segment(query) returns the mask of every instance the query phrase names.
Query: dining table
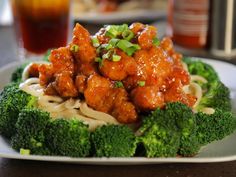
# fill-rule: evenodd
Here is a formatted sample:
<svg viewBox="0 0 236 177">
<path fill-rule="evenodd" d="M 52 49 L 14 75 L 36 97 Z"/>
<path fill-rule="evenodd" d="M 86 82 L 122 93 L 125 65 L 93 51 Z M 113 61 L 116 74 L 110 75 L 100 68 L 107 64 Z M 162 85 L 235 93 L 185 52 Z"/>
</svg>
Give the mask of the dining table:
<svg viewBox="0 0 236 177">
<path fill-rule="evenodd" d="M 134 177 L 236 177 L 236 161 L 206 163 L 166 163 L 129 165 L 120 163 L 116 165 L 87 164 L 75 163 L 50 162 L 48 161 L 26 160 L 20 160 L 0 157 L 0 177 L 51 177 L 55 176 L 60 177 L 68 177 L 72 176 L 74 177 L 78 176 L 85 177 L 110 177 L 108 176 L 117 177 L 125 176 Z M 12 24 L 7 26 L 0 26 L 0 67 L 8 64 L 14 61 L 18 61 L 17 52 L 17 45 L 14 34 L 14 30 Z M 92 24 L 83 24 L 93 33 L 101 26 Z M 236 64 L 236 59 L 226 60 L 231 63 Z M 192 55 L 190 51 L 189 55 L 195 56 L 196 53 L 192 53 Z"/>
</svg>

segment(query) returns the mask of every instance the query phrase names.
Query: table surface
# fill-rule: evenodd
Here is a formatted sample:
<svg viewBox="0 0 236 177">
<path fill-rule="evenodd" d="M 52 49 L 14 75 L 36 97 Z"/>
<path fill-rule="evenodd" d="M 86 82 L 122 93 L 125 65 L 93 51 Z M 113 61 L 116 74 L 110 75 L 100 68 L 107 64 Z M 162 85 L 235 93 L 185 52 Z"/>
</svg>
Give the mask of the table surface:
<svg viewBox="0 0 236 177">
<path fill-rule="evenodd" d="M 67 177 L 72 176 L 97 177 L 114 176 L 112 177 L 125 176 L 131 176 L 140 177 L 142 176 L 149 177 L 147 176 L 174 177 L 236 177 L 236 161 L 220 163 L 203 163 L 199 164 L 195 163 L 185 164 L 161 164 L 151 165 L 117 166 L 106 166 L 104 165 L 100 166 L 92 165 L 70 164 L 63 163 L 45 162 L 36 161 L 18 160 L 0 158 L 0 177 L 48 177 L 54 176 Z M 17 61 L 16 44 L 14 38 L 14 33 L 12 27 L 8 26 L 9 27 L 0 27 L 0 67 L 4 65 L 13 61 Z M 86 26 L 91 29 L 92 33 L 99 27 L 91 27 L 91 25 Z M 236 64 L 236 60 L 232 60 L 229 62 Z"/>
</svg>

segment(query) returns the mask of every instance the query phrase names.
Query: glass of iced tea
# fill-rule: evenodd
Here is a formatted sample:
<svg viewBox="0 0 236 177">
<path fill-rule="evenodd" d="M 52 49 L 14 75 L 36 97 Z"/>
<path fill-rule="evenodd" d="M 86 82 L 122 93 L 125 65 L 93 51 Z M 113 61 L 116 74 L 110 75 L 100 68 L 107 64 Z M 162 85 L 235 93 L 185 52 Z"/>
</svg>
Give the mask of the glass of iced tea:
<svg viewBox="0 0 236 177">
<path fill-rule="evenodd" d="M 57 48 L 61 46 L 65 46 L 67 43 L 68 33 L 70 21 L 70 0 L 11 0 L 14 19 L 14 24 L 16 33 L 16 37 L 19 48 L 18 52 L 20 58 L 36 58 L 43 55 L 47 50 L 53 48 Z"/>
</svg>

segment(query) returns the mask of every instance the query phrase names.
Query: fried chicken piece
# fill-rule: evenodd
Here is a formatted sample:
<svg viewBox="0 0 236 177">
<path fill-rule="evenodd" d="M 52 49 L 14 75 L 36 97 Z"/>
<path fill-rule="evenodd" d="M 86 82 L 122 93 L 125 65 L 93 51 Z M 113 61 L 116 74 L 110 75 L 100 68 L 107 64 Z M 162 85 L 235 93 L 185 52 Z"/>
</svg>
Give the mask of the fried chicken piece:
<svg viewBox="0 0 236 177">
<path fill-rule="evenodd" d="M 190 82 L 190 73 L 189 75 L 188 71 L 185 70 L 181 67 L 177 67 L 176 65 L 173 69 L 173 76 L 172 74 L 171 79 L 175 79 L 173 80 L 179 79 L 181 81 L 182 85 L 188 85 Z"/>
<path fill-rule="evenodd" d="M 142 32 L 140 34 L 138 38 L 138 43 L 142 49 L 148 49 L 152 47 L 153 45 L 153 39 L 156 37 L 157 33 L 157 29 L 153 26 L 146 26 Z"/>
<path fill-rule="evenodd" d="M 116 92 L 115 95 L 114 106 L 111 112 L 111 116 L 112 115 L 121 123 L 126 123 L 124 124 L 133 123 L 137 121 L 137 113 L 135 107 L 132 102 L 131 103 L 128 99 L 128 95 L 124 88 L 117 88 L 115 89 L 113 89 L 112 92 Z"/>
<path fill-rule="evenodd" d="M 79 74 L 78 76 L 77 74 L 75 81 L 75 85 L 77 89 L 79 92 L 80 93 L 84 93 L 85 90 L 87 86 L 87 77 L 83 75 Z"/>
<path fill-rule="evenodd" d="M 104 60 L 102 66 L 100 67 L 100 71 L 103 75 L 104 76 L 109 78 L 113 80 L 117 80 L 119 81 L 124 79 L 129 75 L 134 75 L 137 71 L 137 65 L 134 59 L 135 58 L 130 57 L 127 55 L 122 51 L 118 49 L 116 50 L 117 55 L 121 56 L 121 57 L 120 61 L 115 62 L 107 59 Z"/>
<path fill-rule="evenodd" d="M 185 104 L 190 107 L 193 106 L 196 100 L 196 97 L 194 100 L 194 96 L 189 95 L 184 93 L 183 88 L 182 90 L 183 86 L 183 85 L 180 79 L 176 79 L 175 81 L 171 83 L 169 88 L 168 88 L 164 94 L 165 103 L 166 102 L 180 102 L 184 104 Z"/>
<path fill-rule="evenodd" d="M 51 61 L 54 72 L 54 74 L 59 74 L 63 72 L 66 72 L 71 74 L 72 76 L 74 73 L 75 69 L 73 57 L 71 53 L 69 48 L 67 47 L 60 47 L 60 48 L 52 50 L 50 56 L 49 55 L 49 60 Z"/>
<path fill-rule="evenodd" d="M 54 82 L 49 83 L 46 87 L 45 89 L 44 87 L 44 93 L 47 95 L 52 95 L 53 96 L 58 95 L 58 93 L 55 88 L 54 86 Z"/>
<path fill-rule="evenodd" d="M 178 66 L 182 66 L 182 56 L 183 58 L 182 54 L 179 53 L 174 50 L 174 46 L 172 40 L 168 37 L 164 37 L 161 42 L 160 45 L 161 48 L 166 51 L 169 56 L 172 57 L 173 60 L 175 65 Z"/>
<path fill-rule="evenodd" d="M 129 27 L 132 32 L 136 35 L 140 32 L 145 28 L 145 25 L 141 23 L 134 23 L 129 26 L 131 27 Z"/>
<path fill-rule="evenodd" d="M 60 96 L 65 97 L 76 97 L 78 96 L 78 92 L 76 88 L 73 80 L 70 73 L 66 72 L 65 72 L 58 74 L 56 77 L 55 82 L 53 82 L 53 85 L 55 89 L 59 94 Z"/>
<path fill-rule="evenodd" d="M 77 23 L 73 31 L 73 37 L 71 45 L 70 43 L 70 48 L 72 48 L 75 46 L 76 46 L 74 51 L 73 49 L 72 52 L 78 62 L 87 63 L 93 62 L 96 56 L 96 50 L 93 46 L 91 40 L 89 32 L 83 27 L 79 24 Z"/>
<path fill-rule="evenodd" d="M 165 103 L 163 93 L 159 91 L 157 87 L 153 86 L 146 86 L 142 87 L 136 87 L 136 88 L 132 90 L 131 94 L 132 100 L 135 105 L 139 110 L 143 111 L 147 111 L 154 110 L 158 107 L 163 107 Z"/>
<path fill-rule="evenodd" d="M 113 84 L 106 78 L 102 77 L 98 75 L 94 75 L 89 78 L 87 83 L 87 87 L 84 93 L 85 99 L 87 104 L 94 109 L 100 111 L 113 115 L 119 122 L 124 123 L 128 123 L 135 122 L 137 119 L 137 114 L 134 105 L 130 102 L 128 100 L 128 95 L 124 88 L 113 88 Z"/>
<path fill-rule="evenodd" d="M 105 98 L 107 93 L 108 93 L 112 86 L 112 83 L 107 79 L 98 75 L 93 75 L 89 77 L 87 83 L 87 87 L 85 91 L 84 92 L 85 99 L 87 104 L 93 108 L 99 111 L 106 112 L 107 114 L 111 108 L 111 106 L 109 105 L 104 105 Z"/>
<path fill-rule="evenodd" d="M 41 64 L 38 69 L 39 71 L 39 75 L 40 85 L 42 86 L 46 86 L 55 78 L 54 76 L 54 72 L 53 68 L 51 64 Z"/>
<path fill-rule="evenodd" d="M 39 77 L 39 68 L 40 64 L 35 63 L 31 63 L 33 64 L 30 64 L 29 73 L 29 77 Z"/>
<path fill-rule="evenodd" d="M 165 79 L 172 73 L 173 69 L 173 61 L 168 57 L 164 51 L 164 50 L 159 47 L 153 47 L 149 50 L 140 50 L 135 53 L 134 58 L 137 64 L 137 71 L 135 75 L 130 76 L 124 80 L 124 85 L 126 89 L 130 90 L 138 86 L 138 82 L 141 81 L 145 81 L 145 85 L 148 86 L 153 86 L 160 87 L 162 86 Z"/>
<path fill-rule="evenodd" d="M 77 72 L 78 73 L 80 73 L 88 77 L 91 75 L 96 74 L 97 72 L 96 64 L 94 63 L 81 63 L 81 62 L 77 64 L 78 69 Z"/>
</svg>

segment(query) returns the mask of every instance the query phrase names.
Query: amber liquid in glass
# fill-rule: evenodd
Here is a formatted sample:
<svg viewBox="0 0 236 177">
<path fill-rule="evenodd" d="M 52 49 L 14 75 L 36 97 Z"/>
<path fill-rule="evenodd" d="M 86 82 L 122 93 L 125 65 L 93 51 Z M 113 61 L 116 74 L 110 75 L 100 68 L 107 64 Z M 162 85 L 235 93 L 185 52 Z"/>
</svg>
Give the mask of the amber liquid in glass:
<svg viewBox="0 0 236 177">
<path fill-rule="evenodd" d="M 49 48 L 57 48 L 61 46 L 65 46 L 67 42 L 68 31 L 69 21 L 69 4 L 68 0 L 60 0 L 56 1 L 48 0 L 49 1 L 41 0 L 13 0 L 13 7 L 16 29 L 17 27 L 17 35 L 21 35 L 20 38 L 21 38 L 23 47 L 29 52 L 39 54 L 46 52 Z"/>
</svg>

